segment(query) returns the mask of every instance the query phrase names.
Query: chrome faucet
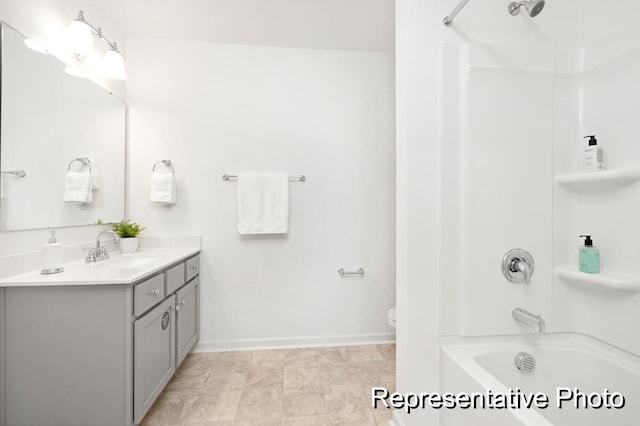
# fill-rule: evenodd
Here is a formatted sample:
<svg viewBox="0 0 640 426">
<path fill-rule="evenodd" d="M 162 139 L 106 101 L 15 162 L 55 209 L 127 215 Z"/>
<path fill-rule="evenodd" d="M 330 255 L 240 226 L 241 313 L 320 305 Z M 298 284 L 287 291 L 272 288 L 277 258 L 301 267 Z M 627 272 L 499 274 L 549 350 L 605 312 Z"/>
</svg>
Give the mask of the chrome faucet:
<svg viewBox="0 0 640 426">
<path fill-rule="evenodd" d="M 544 333 L 546 325 L 544 320 L 541 315 L 537 315 L 525 310 L 517 307 L 512 310 L 512 315 L 515 320 L 530 326 L 537 326 L 539 333 Z"/>
<path fill-rule="evenodd" d="M 88 253 L 85 259 L 85 263 L 92 263 L 111 258 L 107 250 L 106 246 L 101 243 L 101 236 L 108 233 L 113 234 L 114 242 L 118 243 L 120 239 L 117 234 L 112 230 L 104 230 L 98 234 L 96 239 L 96 243 L 94 248 L 90 248 Z"/>
</svg>

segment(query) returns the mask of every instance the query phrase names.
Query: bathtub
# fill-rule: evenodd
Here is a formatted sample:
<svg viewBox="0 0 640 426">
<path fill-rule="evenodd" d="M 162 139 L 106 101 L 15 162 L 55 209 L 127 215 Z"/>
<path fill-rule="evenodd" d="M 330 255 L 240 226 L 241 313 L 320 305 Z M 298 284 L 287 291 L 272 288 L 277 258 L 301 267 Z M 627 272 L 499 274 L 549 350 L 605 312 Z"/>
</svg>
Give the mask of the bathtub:
<svg viewBox="0 0 640 426">
<path fill-rule="evenodd" d="M 490 392 L 507 394 L 517 388 L 524 394 L 541 392 L 549 397 L 549 406 L 545 408 L 499 408 L 441 409 L 441 425 L 506 425 L 556 425 L 563 426 L 640 425 L 640 357 L 627 352 L 585 335 L 570 333 L 468 338 L 458 337 L 445 337 L 441 339 L 441 393 L 450 392 L 455 393 Z M 515 357 L 520 352 L 527 352 L 536 359 L 536 367 L 532 372 L 524 373 L 515 366 Z M 606 397 L 605 388 L 611 394 L 618 393 L 624 397 L 624 407 L 620 408 L 621 399 L 618 395 L 604 404 Z M 588 397 L 578 396 L 580 391 Z M 596 392 L 601 396 L 588 395 Z M 593 408 L 601 404 L 602 408 Z"/>
</svg>

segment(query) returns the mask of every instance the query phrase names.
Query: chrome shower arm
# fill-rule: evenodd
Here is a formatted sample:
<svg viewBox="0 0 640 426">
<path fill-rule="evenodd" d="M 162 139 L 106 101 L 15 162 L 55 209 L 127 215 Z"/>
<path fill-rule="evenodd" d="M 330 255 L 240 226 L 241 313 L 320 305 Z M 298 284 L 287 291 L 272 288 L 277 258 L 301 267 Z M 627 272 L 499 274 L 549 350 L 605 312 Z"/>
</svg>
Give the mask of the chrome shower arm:
<svg viewBox="0 0 640 426">
<path fill-rule="evenodd" d="M 460 2 L 449 15 L 445 16 L 443 20 L 443 24 L 447 26 L 449 26 L 453 21 L 453 20 L 457 15 L 466 5 L 469 1 L 470 0 L 461 0 Z"/>
</svg>

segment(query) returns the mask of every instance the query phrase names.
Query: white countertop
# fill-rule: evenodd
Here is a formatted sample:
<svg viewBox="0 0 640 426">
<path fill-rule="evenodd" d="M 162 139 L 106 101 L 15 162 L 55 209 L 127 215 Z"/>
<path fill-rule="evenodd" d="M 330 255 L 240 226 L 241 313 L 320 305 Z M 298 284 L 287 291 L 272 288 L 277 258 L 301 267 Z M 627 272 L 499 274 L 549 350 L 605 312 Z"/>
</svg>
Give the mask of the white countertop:
<svg viewBox="0 0 640 426">
<path fill-rule="evenodd" d="M 161 271 L 170 265 L 190 257 L 198 253 L 200 248 L 183 248 L 142 248 L 135 253 L 123 254 L 116 252 L 112 253 L 110 259 L 92 263 L 86 263 L 82 260 L 63 264 L 64 272 L 50 275 L 42 275 L 39 270 L 9 277 L 0 280 L 0 287 L 53 286 L 98 285 L 131 284 Z"/>
</svg>

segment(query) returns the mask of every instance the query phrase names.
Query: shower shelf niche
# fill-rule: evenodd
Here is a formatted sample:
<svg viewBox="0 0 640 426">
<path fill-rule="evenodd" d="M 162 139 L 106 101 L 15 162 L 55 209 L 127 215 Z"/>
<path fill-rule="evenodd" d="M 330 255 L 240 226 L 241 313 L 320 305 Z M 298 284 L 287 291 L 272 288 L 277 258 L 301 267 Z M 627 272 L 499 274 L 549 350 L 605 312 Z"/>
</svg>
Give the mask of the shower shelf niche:
<svg viewBox="0 0 640 426">
<path fill-rule="evenodd" d="M 631 184 L 640 180 L 640 166 L 616 170 L 610 170 L 598 172 L 571 174 L 560 174 L 555 176 L 555 182 L 559 185 L 575 191 L 589 191 L 616 188 Z"/>
<path fill-rule="evenodd" d="M 556 275 L 564 281 L 569 284 L 581 287 L 589 287 L 603 289 L 610 289 L 620 291 L 640 291 L 640 275 L 636 275 L 609 270 L 602 270 L 597 274 L 593 274 L 580 272 L 578 268 L 574 266 L 558 266 L 555 271 Z"/>
</svg>

